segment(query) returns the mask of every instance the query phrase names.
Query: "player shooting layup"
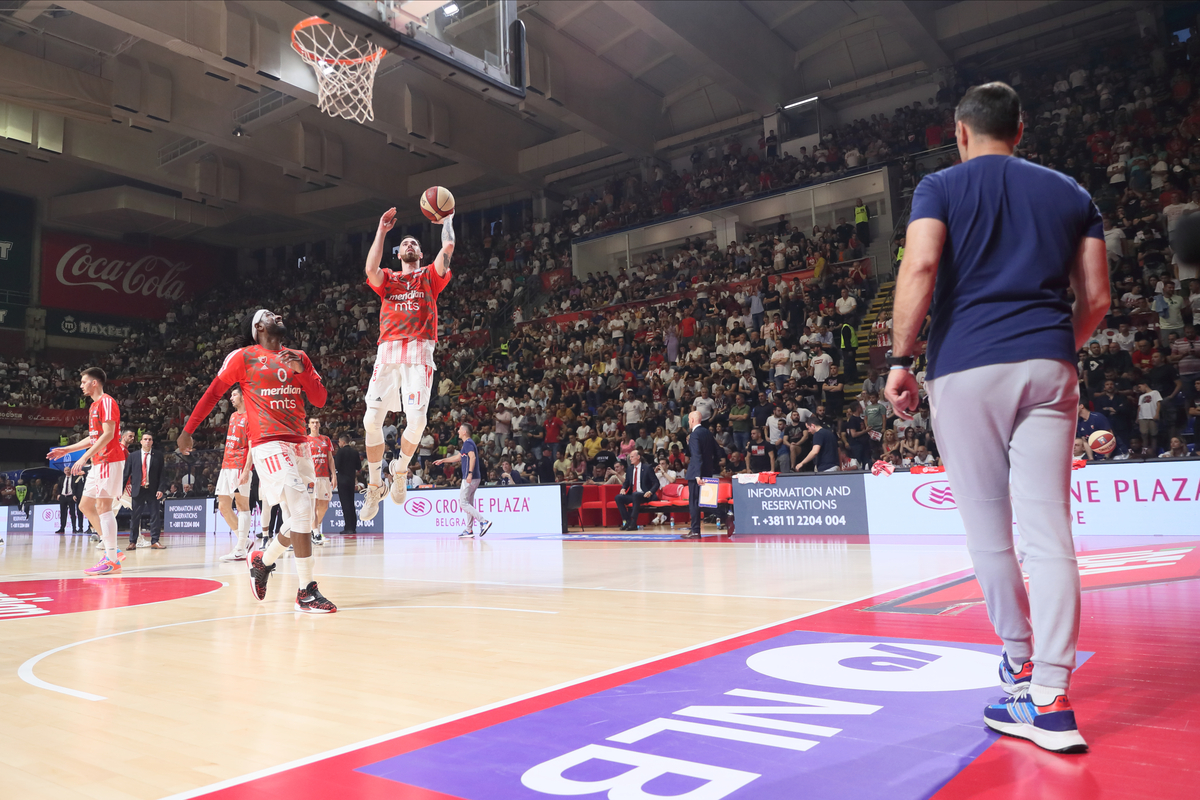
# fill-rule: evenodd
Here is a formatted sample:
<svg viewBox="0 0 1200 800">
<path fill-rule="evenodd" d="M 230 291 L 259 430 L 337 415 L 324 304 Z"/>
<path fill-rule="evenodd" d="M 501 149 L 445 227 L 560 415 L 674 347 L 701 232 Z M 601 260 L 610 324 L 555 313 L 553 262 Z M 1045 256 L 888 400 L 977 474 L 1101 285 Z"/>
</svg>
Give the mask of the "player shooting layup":
<svg viewBox="0 0 1200 800">
<path fill-rule="evenodd" d="M 223 458 L 216 488 L 219 510 L 231 529 L 237 533 L 237 543 L 231 552 L 221 557 L 222 561 L 245 561 L 250 520 L 249 501 L 251 482 L 252 463 L 249 458 L 248 420 L 240 387 L 236 385 L 231 391 L 230 398 L 235 411 L 229 418 Z M 232 510 L 236 502 L 237 511 Z"/>
<path fill-rule="evenodd" d="M 454 247 L 453 214 L 442 219 L 442 248 L 430 266 L 420 266 L 421 252 L 419 242 L 413 237 L 404 238 L 398 247 L 402 268 L 400 272 L 380 267 L 386 234 L 393 227 L 396 210 L 392 208 L 382 215 L 365 267 L 368 284 L 382 299 L 378 351 L 367 393 L 364 425 L 369 475 L 369 483 L 359 517 L 364 521 L 374 519 L 384 492 L 381 473 L 384 450 L 383 424 L 388 411 L 405 411 L 406 423 L 400 439 L 401 455 L 391 463 L 392 485 L 390 497 L 398 505 L 405 500 L 408 466 L 417 449 L 426 425 L 427 411 L 433 386 L 434 352 L 437 336 L 437 297 L 452 277 L 449 266 Z"/>
<path fill-rule="evenodd" d="M 283 516 L 282 528 L 265 552 L 255 551 L 247 558 L 253 593 L 257 600 L 265 599 L 267 581 L 279 557 L 292 545 L 300 583 L 294 609 L 310 613 L 332 613 L 338 609 L 320 593 L 313 578 L 312 495 L 316 479 L 305 428 L 305 397 L 316 407 L 324 407 L 328 392 L 306 353 L 281 347 L 281 339 L 288 333 L 281 318 L 269 310 L 261 309 L 243 321 L 244 346 L 230 353 L 188 420 L 177 442 L 181 453 L 186 454 L 193 448 L 192 434 L 234 383 L 242 386 L 247 412 L 251 459 L 259 475 L 262 495 L 268 505 L 280 505 Z"/>
</svg>

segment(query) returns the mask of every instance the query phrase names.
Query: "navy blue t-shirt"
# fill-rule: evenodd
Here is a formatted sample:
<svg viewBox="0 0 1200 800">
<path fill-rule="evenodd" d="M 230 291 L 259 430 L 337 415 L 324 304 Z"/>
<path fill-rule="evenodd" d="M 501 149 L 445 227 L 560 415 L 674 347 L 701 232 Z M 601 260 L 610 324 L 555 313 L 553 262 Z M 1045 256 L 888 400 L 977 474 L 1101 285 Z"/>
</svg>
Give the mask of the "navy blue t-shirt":
<svg viewBox="0 0 1200 800">
<path fill-rule="evenodd" d="M 462 455 L 461 466 L 463 480 L 468 480 L 477 478 L 481 478 L 480 461 L 478 450 L 475 443 L 472 439 L 468 438 L 463 441 L 460 451 Z M 475 461 L 474 470 L 471 469 L 469 455 L 471 452 L 475 453 Z"/>
<path fill-rule="evenodd" d="M 1036 359 L 1076 361 L 1070 306 L 1066 298 L 1072 265 L 1084 236 L 1103 240 L 1102 218 L 1089 195 L 1069 176 L 1011 156 L 980 156 L 957 166 L 924 177 L 914 191 L 910 219 L 936 218 L 948 228 L 931 304 L 932 319 L 927 350 L 927 379 L 982 366 Z"/>
<path fill-rule="evenodd" d="M 821 447 L 815 459 L 815 467 L 818 472 L 823 472 L 840 465 L 837 437 L 829 427 L 821 427 L 813 436 L 813 444 Z"/>
</svg>

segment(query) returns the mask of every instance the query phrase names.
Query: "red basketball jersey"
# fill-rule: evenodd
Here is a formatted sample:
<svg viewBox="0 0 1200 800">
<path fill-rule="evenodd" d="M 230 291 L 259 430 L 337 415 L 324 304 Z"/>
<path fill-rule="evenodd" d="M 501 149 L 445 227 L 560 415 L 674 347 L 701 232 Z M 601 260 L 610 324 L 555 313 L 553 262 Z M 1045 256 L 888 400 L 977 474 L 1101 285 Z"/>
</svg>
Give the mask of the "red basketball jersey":
<svg viewBox="0 0 1200 800">
<path fill-rule="evenodd" d="M 384 283 L 379 286 L 367 283 L 382 299 L 379 343 L 408 339 L 437 340 L 437 298 L 452 276 L 448 269 L 444 277 L 439 276 L 435 267 L 429 265 L 418 268 L 408 275 L 389 269 L 383 269 Z"/>
<path fill-rule="evenodd" d="M 263 442 L 278 440 L 300 443 L 306 441 L 305 426 L 306 416 L 304 391 L 295 372 L 280 357 L 287 350 L 271 351 L 257 344 L 233 351 L 226 359 L 218 374 L 218 379 L 228 384 L 240 383 L 245 403 L 249 440 L 252 447 Z M 307 371 L 313 369 L 310 359 L 303 351 L 291 350 L 300 356 Z"/>
<path fill-rule="evenodd" d="M 332 443 L 328 436 L 321 435 L 307 437 L 310 447 L 310 451 L 314 466 L 315 476 L 319 478 L 331 478 L 330 461 L 332 454 Z"/>
<path fill-rule="evenodd" d="M 114 422 L 114 434 L 113 438 L 102 451 L 95 453 L 91 460 L 93 464 L 122 463 L 126 460 L 127 451 L 120 441 L 120 412 L 117 402 L 105 392 L 101 397 L 93 401 L 89 409 L 89 435 L 93 443 L 103 435 L 103 422 Z"/>
<path fill-rule="evenodd" d="M 223 459 L 221 469 L 234 469 L 241 470 L 245 468 L 249 448 L 248 419 L 246 412 L 234 412 L 231 416 L 229 421 Z"/>
</svg>

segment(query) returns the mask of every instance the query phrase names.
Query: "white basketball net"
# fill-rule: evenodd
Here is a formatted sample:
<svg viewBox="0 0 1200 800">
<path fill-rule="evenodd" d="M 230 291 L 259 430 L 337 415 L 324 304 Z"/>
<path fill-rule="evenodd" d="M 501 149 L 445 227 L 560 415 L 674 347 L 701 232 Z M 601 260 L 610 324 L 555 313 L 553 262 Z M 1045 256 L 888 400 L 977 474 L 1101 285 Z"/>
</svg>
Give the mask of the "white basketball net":
<svg viewBox="0 0 1200 800">
<path fill-rule="evenodd" d="M 372 103 L 373 84 L 378 66 L 385 51 L 367 40 L 347 33 L 340 28 L 314 16 L 303 21 L 294 28 L 292 34 L 292 46 L 313 69 L 318 83 L 319 109 L 331 116 L 346 118 L 360 123 L 374 119 Z"/>
</svg>

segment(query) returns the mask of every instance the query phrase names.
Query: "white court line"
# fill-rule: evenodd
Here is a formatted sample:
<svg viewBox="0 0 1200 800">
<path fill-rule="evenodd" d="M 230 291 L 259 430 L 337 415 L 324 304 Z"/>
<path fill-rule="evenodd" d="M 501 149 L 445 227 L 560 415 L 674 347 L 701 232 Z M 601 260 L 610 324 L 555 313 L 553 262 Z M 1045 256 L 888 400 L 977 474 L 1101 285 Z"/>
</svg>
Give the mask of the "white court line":
<svg viewBox="0 0 1200 800">
<path fill-rule="evenodd" d="M 878 591 L 825 608 L 767 624 L 622 666 L 490 704 L 352 744 L 337 748 L 251 773 L 166 797 L 160 800 L 187 800 L 323 760 L 495 709 L 637 667 L 669 658 L 773 627 L 901 589 L 961 572 L 965 568 L 958 568 L 941 574 L 927 577 L 882 591 Z"/>
<path fill-rule="evenodd" d="M 82 645 L 120 636 L 180 626 L 237 619 L 285 615 L 300 613 L 293 610 L 258 614 L 251 614 L 177 622 L 103 635 L 61 646 L 44 652 L 27 660 L 18 668 L 18 676 L 27 683 L 36 687 L 91 701 L 106 701 L 106 697 L 64 687 L 41 680 L 34 673 L 34 668 L 41 660 L 57 653 Z M 339 609 L 337 613 L 352 611 L 401 609 L 463 609 L 517 612 L 543 614 L 558 614 L 552 611 L 496 607 L 486 607 L 451 605 L 409 605 L 407 606 L 353 607 Z"/>
<path fill-rule="evenodd" d="M 575 586 L 560 584 L 535 584 L 494 581 L 473 581 L 442 579 L 430 579 L 357 575 L 340 575 L 323 573 L 321 577 L 348 579 L 366 579 L 408 582 L 426 582 L 447 584 L 497 586 L 525 588 L 642 593 L 707 597 L 818 602 L 845 602 L 835 598 L 817 598 L 723 594 L 699 592 L 683 592 L 660 590 Z"/>
</svg>

